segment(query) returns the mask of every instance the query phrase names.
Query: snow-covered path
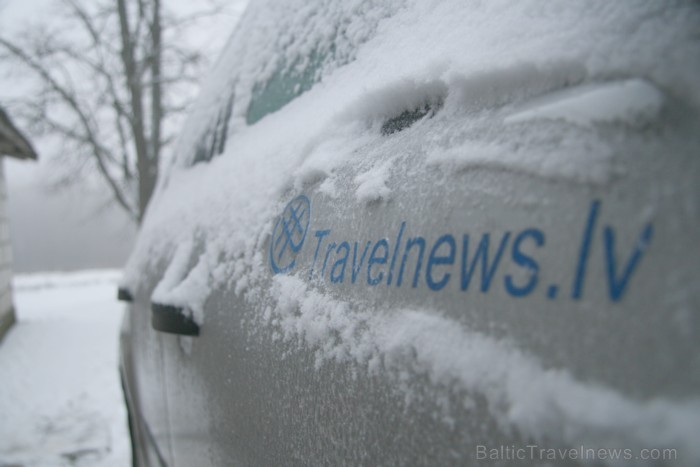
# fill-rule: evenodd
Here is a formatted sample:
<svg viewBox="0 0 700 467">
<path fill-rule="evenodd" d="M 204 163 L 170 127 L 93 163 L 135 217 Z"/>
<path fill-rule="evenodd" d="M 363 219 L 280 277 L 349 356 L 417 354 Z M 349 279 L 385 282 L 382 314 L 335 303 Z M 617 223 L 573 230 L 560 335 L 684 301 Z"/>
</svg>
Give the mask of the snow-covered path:
<svg viewBox="0 0 700 467">
<path fill-rule="evenodd" d="M 119 383 L 117 365 L 118 332 L 123 307 L 116 299 L 116 284 L 121 272 L 108 270 L 61 274 L 36 274 L 16 277 L 14 283 L 14 301 L 19 321 L 0 344 L 0 467 L 9 465 L 34 466 L 126 466 L 131 462 L 125 409 Z"/>
</svg>

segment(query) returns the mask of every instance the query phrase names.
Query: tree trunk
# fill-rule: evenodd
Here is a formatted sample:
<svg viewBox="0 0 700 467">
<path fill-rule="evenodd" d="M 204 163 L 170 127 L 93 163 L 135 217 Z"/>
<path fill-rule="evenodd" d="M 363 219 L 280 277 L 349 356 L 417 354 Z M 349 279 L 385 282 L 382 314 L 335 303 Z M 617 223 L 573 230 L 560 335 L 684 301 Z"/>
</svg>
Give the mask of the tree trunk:
<svg viewBox="0 0 700 467">
<path fill-rule="evenodd" d="M 190 69 L 198 69 L 197 54 L 179 42 L 183 40 L 179 31 L 171 37 L 168 31 L 178 31 L 198 22 L 200 18 L 215 15 L 222 11 L 219 7 L 178 18 L 163 14 L 167 7 L 162 0 L 61 0 L 71 22 L 58 29 L 39 27 L 17 44 L 0 35 L 0 59 L 11 58 L 25 66 L 39 78 L 37 88 L 25 98 L 18 99 L 25 112 L 25 117 L 47 134 L 57 135 L 66 146 L 68 157 L 87 157 L 94 160 L 97 172 L 107 185 L 115 201 L 137 224 L 142 221 L 155 188 L 159 169 L 161 152 L 172 140 L 166 120 L 184 111 L 184 105 L 169 105 L 168 93 L 178 92 L 180 84 L 194 84 Z M 75 178 L 67 168 L 65 176 Z M 226 0 L 215 0 L 223 5 Z M 173 43 L 164 43 L 170 37 Z"/>
<path fill-rule="evenodd" d="M 151 103 L 152 107 L 151 112 L 151 149 L 149 161 L 149 168 L 148 179 L 150 183 L 148 197 L 146 204 L 148 203 L 154 189 L 157 177 L 160 157 L 161 143 L 161 126 L 163 118 L 161 76 L 162 45 L 161 38 L 162 33 L 160 0 L 153 0 L 153 13 L 151 25 L 151 42 L 152 46 L 151 67 Z M 145 205 L 140 216 L 144 215 Z"/>
<path fill-rule="evenodd" d="M 155 174 L 152 168 L 144 125 L 143 98 L 142 80 L 140 78 L 134 54 L 134 46 L 132 40 L 132 32 L 129 25 L 129 14 L 126 0 L 117 0 L 122 48 L 121 57 L 130 98 L 132 115 L 131 124 L 137 161 L 138 183 L 138 221 L 141 222 L 155 185 Z"/>
</svg>

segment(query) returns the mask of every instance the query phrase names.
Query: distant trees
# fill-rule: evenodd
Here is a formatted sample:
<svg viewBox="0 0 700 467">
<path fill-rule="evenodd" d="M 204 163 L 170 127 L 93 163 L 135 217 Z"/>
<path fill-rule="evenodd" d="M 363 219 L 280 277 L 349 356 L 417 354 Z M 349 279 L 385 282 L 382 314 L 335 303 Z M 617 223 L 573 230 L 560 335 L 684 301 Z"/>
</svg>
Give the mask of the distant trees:
<svg viewBox="0 0 700 467">
<path fill-rule="evenodd" d="M 80 165 L 94 168 L 109 189 L 114 200 L 135 222 L 140 223 L 153 192 L 163 149 L 173 140 L 173 121 L 182 113 L 192 96 L 203 61 L 202 53 L 187 46 L 181 39 L 183 32 L 204 18 L 222 12 L 221 4 L 209 3 L 196 13 L 181 17 L 165 12 L 159 0 L 60 0 L 65 17 L 52 26 L 33 29 L 17 40 L 0 36 L 0 59 L 6 63 L 11 59 L 37 78 L 35 90 L 17 103 L 17 114 L 40 133 L 59 137 L 65 153 L 80 156 Z"/>
</svg>

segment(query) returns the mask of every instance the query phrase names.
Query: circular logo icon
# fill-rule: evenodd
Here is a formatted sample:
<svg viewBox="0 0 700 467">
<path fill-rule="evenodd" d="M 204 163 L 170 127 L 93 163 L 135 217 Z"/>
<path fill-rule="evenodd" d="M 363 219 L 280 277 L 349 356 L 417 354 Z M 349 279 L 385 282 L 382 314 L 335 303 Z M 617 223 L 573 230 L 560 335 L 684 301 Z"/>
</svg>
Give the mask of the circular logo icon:
<svg viewBox="0 0 700 467">
<path fill-rule="evenodd" d="M 277 221 L 272 232 L 270 244 L 270 262 L 272 269 L 275 273 L 284 273 L 292 270 L 295 266 L 297 256 L 301 250 L 305 240 L 310 221 L 311 208 L 309 199 L 305 195 L 301 195 L 288 203 L 284 211 Z"/>
</svg>

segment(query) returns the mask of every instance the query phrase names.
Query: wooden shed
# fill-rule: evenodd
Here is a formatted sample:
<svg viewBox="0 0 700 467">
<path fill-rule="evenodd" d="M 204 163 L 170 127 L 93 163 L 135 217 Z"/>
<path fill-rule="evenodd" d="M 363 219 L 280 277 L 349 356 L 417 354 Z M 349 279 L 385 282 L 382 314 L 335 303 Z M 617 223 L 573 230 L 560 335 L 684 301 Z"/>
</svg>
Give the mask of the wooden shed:
<svg viewBox="0 0 700 467">
<path fill-rule="evenodd" d="M 37 155 L 30 143 L 14 125 L 4 110 L 0 106 L 0 245 L 0 341 L 15 321 L 13 305 L 11 284 L 12 274 L 12 257 L 7 202 L 7 186 L 4 173 L 4 157 L 14 157 L 20 159 L 37 160 Z"/>
</svg>

